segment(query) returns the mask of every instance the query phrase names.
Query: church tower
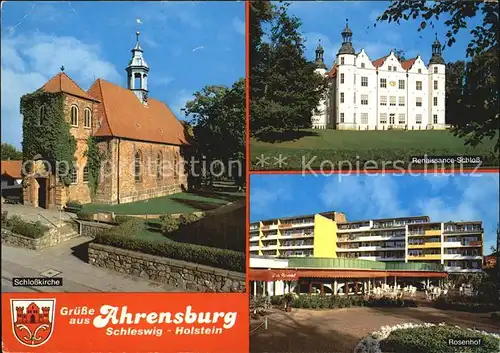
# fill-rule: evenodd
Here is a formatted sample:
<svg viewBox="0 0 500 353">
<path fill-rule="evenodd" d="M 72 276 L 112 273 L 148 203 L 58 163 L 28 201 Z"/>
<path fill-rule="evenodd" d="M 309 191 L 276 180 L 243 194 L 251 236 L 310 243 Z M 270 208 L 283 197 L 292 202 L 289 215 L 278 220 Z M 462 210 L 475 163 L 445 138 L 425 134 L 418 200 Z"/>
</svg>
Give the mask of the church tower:
<svg viewBox="0 0 500 353">
<path fill-rule="evenodd" d="M 335 124 L 338 129 L 350 129 L 355 127 L 357 119 L 356 114 L 356 103 L 355 80 L 356 68 L 355 64 L 356 56 L 355 50 L 352 45 L 352 32 L 348 25 L 348 21 L 346 18 L 346 24 L 344 29 L 341 34 L 343 39 L 342 45 L 337 54 L 337 61 L 336 59 L 337 69 L 335 87 L 336 104 L 335 119 Z"/>
<path fill-rule="evenodd" d="M 446 64 L 442 56 L 442 47 L 437 37 L 437 32 L 436 34 L 436 38 L 432 46 L 432 56 L 429 62 L 429 111 L 429 119 L 428 124 L 434 129 L 440 129 L 445 128 L 445 102 L 446 96 L 445 83 L 446 85 L 445 78 Z"/>
<path fill-rule="evenodd" d="M 140 33 L 138 30 L 136 33 L 136 43 L 135 47 L 131 50 L 132 54 L 132 58 L 129 63 L 126 69 L 127 75 L 128 89 L 132 90 L 143 104 L 147 103 L 148 96 L 147 81 L 148 76 L 149 68 L 143 56 L 143 51 L 139 43 L 139 37 Z"/>
</svg>

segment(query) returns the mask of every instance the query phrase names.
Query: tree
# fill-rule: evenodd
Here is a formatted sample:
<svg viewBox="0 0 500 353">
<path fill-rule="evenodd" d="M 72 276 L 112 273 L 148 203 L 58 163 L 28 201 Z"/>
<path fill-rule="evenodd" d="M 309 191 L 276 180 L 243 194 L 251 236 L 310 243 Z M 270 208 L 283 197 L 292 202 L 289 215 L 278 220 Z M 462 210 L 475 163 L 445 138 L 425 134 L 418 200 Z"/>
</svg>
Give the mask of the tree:
<svg viewBox="0 0 500 353">
<path fill-rule="evenodd" d="M 482 24 L 469 30 L 473 37 L 469 43 L 466 52 L 466 57 L 472 59 L 466 70 L 462 87 L 465 98 L 457 100 L 456 115 L 450 115 L 450 122 L 453 126 L 452 131 L 455 135 L 464 138 L 467 145 L 476 146 L 485 138 L 496 139 L 495 149 L 497 153 L 500 148 L 498 101 L 498 40 L 499 36 L 498 19 L 499 12 L 498 1 L 446 1 L 432 2 L 421 0 L 402 0 L 392 2 L 382 15 L 378 16 L 377 21 L 395 22 L 399 24 L 401 20 L 417 19 L 421 20 L 418 31 L 434 26 L 434 21 L 439 21 L 442 16 L 447 18 L 443 23 L 447 27 L 446 40 L 445 46 L 451 47 L 456 41 L 456 37 L 461 30 L 471 28 L 467 20 L 476 16 L 482 16 Z"/>
<path fill-rule="evenodd" d="M 245 159 L 245 79 L 240 79 L 230 88 L 223 86 L 207 86 L 194 94 L 195 98 L 186 104 L 186 115 L 193 115 L 191 123 L 194 142 L 199 157 L 205 157 L 208 164 L 218 161 L 224 163 L 225 167 L 235 166 L 237 161 L 241 168 L 236 175 L 231 173 L 237 183 L 243 182 Z M 209 174 L 209 183 L 212 179 Z"/>
<path fill-rule="evenodd" d="M 20 151 L 14 146 L 10 144 L 6 143 L 2 143 L 1 146 L 1 159 L 4 160 L 22 160 L 23 156 L 21 151 Z"/>
<path fill-rule="evenodd" d="M 258 138 L 263 139 L 304 128 L 310 127 L 312 113 L 317 107 L 326 87 L 324 78 L 314 72 L 316 68 L 314 63 L 306 59 L 304 54 L 305 50 L 304 41 L 299 31 L 301 24 L 297 18 L 287 13 L 289 3 L 283 3 L 278 6 L 273 4 L 270 9 L 263 4 L 252 6 L 250 10 L 257 12 L 250 15 L 251 21 L 251 35 L 258 37 L 251 39 L 250 57 L 251 61 L 251 103 L 250 120 L 251 134 Z M 269 30 L 263 30 L 263 25 L 266 21 L 271 25 Z M 263 40 L 267 37 L 268 41 Z"/>
<path fill-rule="evenodd" d="M 405 61 L 406 59 L 406 55 L 404 51 L 400 49 L 399 50 L 395 50 L 394 53 L 397 58 L 401 61 Z"/>
</svg>

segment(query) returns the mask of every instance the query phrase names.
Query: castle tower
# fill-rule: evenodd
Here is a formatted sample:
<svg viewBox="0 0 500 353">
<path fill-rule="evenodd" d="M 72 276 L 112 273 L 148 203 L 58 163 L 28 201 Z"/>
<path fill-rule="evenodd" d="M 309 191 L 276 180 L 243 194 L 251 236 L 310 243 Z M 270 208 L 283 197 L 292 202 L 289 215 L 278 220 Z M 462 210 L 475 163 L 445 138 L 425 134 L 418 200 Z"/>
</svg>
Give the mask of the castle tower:
<svg viewBox="0 0 500 353">
<path fill-rule="evenodd" d="M 323 76 L 326 72 L 327 67 L 324 62 L 324 50 L 321 44 L 321 40 L 318 40 L 318 45 L 315 51 L 316 55 L 315 62 L 317 68 L 316 71 L 321 73 Z"/>
<path fill-rule="evenodd" d="M 25 321 L 24 307 L 16 307 L 16 323 L 24 323 Z"/>
<path fill-rule="evenodd" d="M 312 120 L 312 127 L 319 129 L 326 129 L 328 124 L 327 117 L 327 94 L 325 91 L 325 97 L 321 99 L 318 105 L 317 110 L 313 112 L 311 122 Z M 315 61 L 316 67 L 315 72 L 319 75 L 324 78 L 326 73 L 327 68 L 324 62 L 324 50 L 321 44 L 321 40 L 319 40 L 318 45 L 315 51 L 316 55 Z"/>
<path fill-rule="evenodd" d="M 356 127 L 356 100 L 357 99 L 355 90 L 354 77 L 356 73 L 356 68 L 355 64 L 356 56 L 355 50 L 352 44 L 352 38 L 353 34 L 348 25 L 348 21 L 346 18 L 346 24 L 344 29 L 341 33 L 343 40 L 342 45 L 337 54 L 336 65 L 337 63 L 337 70 L 335 86 L 335 91 L 336 101 L 335 122 L 338 129 L 351 129 Z"/>
<path fill-rule="evenodd" d="M 446 64 L 442 56 L 442 47 L 437 37 L 437 32 L 436 34 L 436 38 L 432 46 L 432 56 L 429 62 L 429 116 L 428 125 L 434 129 L 441 129 L 445 128 L 445 90 L 445 78 Z"/>
<path fill-rule="evenodd" d="M 50 323 L 49 319 L 50 311 L 50 307 L 42 307 L 42 313 L 40 317 L 41 319 L 41 323 Z"/>
<path fill-rule="evenodd" d="M 147 80 L 148 76 L 149 68 L 143 56 L 143 50 L 140 46 L 139 41 L 140 32 L 138 30 L 136 33 L 136 44 L 132 50 L 132 58 L 129 63 L 126 69 L 127 75 L 128 89 L 132 90 L 143 104 L 147 103 L 148 92 L 147 85 Z"/>
</svg>

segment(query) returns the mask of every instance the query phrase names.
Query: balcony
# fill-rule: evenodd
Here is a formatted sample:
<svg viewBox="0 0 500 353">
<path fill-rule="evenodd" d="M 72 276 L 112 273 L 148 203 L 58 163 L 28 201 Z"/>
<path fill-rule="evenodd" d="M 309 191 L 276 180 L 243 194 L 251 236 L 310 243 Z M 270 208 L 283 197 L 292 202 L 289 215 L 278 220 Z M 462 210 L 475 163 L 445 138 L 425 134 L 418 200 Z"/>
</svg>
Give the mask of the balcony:
<svg viewBox="0 0 500 353">
<path fill-rule="evenodd" d="M 363 236 L 359 236 L 351 239 L 347 238 L 345 238 L 337 239 L 337 242 L 362 242 L 381 241 L 388 241 L 405 240 L 405 236 L 404 235 L 398 236 L 375 236 L 365 235 Z"/>
<path fill-rule="evenodd" d="M 258 245 L 256 246 L 251 246 L 249 247 L 249 251 L 257 251 L 259 250 L 259 246 Z"/>
<path fill-rule="evenodd" d="M 414 249 L 433 248 L 441 248 L 441 242 L 425 242 L 427 243 L 417 244 L 410 244 L 408 245 L 408 249 Z"/>
<path fill-rule="evenodd" d="M 314 237 L 314 233 L 298 233 L 294 234 L 286 235 L 288 234 L 282 234 L 280 237 L 280 239 L 293 239 L 308 238 L 312 238 Z"/>
<path fill-rule="evenodd" d="M 259 236 L 253 236 L 249 238 L 250 243 L 251 242 L 255 242 L 259 241 Z"/>
<path fill-rule="evenodd" d="M 441 230 L 439 229 L 437 230 L 425 230 L 424 233 L 425 236 L 440 236 L 441 234 Z"/>
<path fill-rule="evenodd" d="M 280 251 L 287 250 L 292 250 L 307 249 L 311 249 L 314 247 L 313 244 L 304 244 L 300 245 L 280 245 L 279 248 Z"/>
<path fill-rule="evenodd" d="M 484 258 L 480 255 L 476 255 L 460 254 L 444 254 L 443 257 L 446 260 L 481 260 Z"/>
<path fill-rule="evenodd" d="M 420 255 L 408 255 L 408 260 L 441 260 L 441 254 L 422 254 Z"/>
<path fill-rule="evenodd" d="M 453 266 L 446 266 L 444 267 L 445 271 L 452 273 L 478 273 L 482 272 L 482 269 L 465 269 L 461 267 Z"/>
<path fill-rule="evenodd" d="M 404 251 L 405 247 L 404 246 L 400 247 L 396 246 L 389 247 L 377 246 L 359 246 L 361 247 L 343 248 L 337 248 L 337 251 L 342 252 L 363 251 Z"/>
<path fill-rule="evenodd" d="M 462 247 L 482 247 L 483 244 L 482 241 L 445 241 L 443 244 L 443 246 L 447 248 Z"/>
<path fill-rule="evenodd" d="M 475 227 L 473 228 L 452 228 L 444 229 L 444 234 L 469 234 L 482 233 L 483 231 L 484 230 L 480 227 Z"/>
</svg>

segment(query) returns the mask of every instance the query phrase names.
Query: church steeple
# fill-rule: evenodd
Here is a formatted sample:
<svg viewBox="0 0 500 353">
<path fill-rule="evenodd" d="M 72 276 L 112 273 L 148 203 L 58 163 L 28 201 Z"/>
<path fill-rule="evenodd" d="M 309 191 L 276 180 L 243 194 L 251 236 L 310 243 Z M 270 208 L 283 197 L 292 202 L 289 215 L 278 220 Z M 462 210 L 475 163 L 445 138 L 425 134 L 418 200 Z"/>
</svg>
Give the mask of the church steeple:
<svg viewBox="0 0 500 353">
<path fill-rule="evenodd" d="M 318 69 L 326 69 L 326 65 L 325 65 L 323 56 L 324 52 L 324 50 L 322 46 L 321 45 L 321 39 L 319 39 L 318 44 L 318 45 L 315 52 L 316 54 L 315 62 Z"/>
<path fill-rule="evenodd" d="M 442 47 L 437 37 L 437 32 L 435 40 L 432 45 L 432 56 L 430 60 L 429 65 L 432 64 L 439 64 L 444 65 L 446 64 L 442 56 Z"/>
<path fill-rule="evenodd" d="M 132 58 L 129 63 L 126 69 L 127 73 L 128 83 L 128 89 L 132 90 L 141 101 L 142 103 L 146 103 L 148 95 L 147 82 L 149 68 L 143 56 L 143 50 L 140 46 L 139 39 L 140 33 L 138 30 L 136 33 L 136 43 L 135 47 L 131 50 L 132 54 Z"/>
<path fill-rule="evenodd" d="M 348 19 L 346 19 L 346 24 L 344 29 L 341 34 L 343 39 L 343 42 L 341 47 L 337 55 L 344 54 L 351 54 L 355 55 L 355 51 L 352 45 L 352 36 L 353 34 L 351 30 L 348 25 Z"/>
</svg>

